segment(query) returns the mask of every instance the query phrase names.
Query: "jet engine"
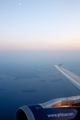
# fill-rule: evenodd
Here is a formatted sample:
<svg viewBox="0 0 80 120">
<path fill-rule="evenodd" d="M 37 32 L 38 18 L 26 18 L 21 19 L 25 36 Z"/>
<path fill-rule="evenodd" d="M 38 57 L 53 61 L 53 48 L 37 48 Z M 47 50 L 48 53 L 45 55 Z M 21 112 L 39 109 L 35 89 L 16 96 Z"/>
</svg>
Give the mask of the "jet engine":
<svg viewBox="0 0 80 120">
<path fill-rule="evenodd" d="M 40 104 L 37 105 L 23 106 L 19 108 L 18 109 L 15 116 L 15 120 L 80 120 L 80 96 L 71 96 L 73 97 L 59 98 L 53 99 L 47 102 Z"/>
</svg>

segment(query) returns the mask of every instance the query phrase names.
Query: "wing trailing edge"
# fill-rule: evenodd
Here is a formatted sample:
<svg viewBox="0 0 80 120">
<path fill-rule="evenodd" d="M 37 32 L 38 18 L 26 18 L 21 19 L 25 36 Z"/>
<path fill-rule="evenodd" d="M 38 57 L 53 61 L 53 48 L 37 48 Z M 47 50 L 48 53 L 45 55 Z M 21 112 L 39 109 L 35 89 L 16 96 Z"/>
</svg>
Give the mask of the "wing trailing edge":
<svg viewBox="0 0 80 120">
<path fill-rule="evenodd" d="M 60 66 L 62 65 L 55 65 L 56 68 L 67 78 L 68 78 L 69 81 L 79 89 L 80 89 L 80 77 L 67 70 L 62 67 Z"/>
</svg>

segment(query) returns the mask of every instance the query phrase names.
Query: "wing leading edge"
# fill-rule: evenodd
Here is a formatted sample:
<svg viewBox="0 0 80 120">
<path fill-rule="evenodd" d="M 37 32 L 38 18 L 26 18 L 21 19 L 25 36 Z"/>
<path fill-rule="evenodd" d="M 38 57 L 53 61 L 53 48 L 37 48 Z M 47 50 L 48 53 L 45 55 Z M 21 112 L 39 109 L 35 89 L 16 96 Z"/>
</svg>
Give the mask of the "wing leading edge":
<svg viewBox="0 0 80 120">
<path fill-rule="evenodd" d="M 69 81 L 73 84 L 79 89 L 80 89 L 80 77 L 65 69 L 59 65 L 55 65 L 56 68 L 67 78 L 68 78 Z"/>
</svg>

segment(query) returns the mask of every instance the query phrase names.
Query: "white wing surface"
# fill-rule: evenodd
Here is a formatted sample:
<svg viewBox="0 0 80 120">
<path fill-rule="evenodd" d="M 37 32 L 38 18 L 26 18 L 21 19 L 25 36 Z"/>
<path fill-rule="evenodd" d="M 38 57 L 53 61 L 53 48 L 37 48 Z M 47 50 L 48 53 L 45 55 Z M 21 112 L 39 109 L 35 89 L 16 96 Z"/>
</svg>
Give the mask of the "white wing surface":
<svg viewBox="0 0 80 120">
<path fill-rule="evenodd" d="M 55 66 L 64 76 L 68 78 L 69 81 L 73 84 L 79 89 L 80 89 L 80 77 L 65 69 L 59 65 L 55 65 Z"/>
</svg>

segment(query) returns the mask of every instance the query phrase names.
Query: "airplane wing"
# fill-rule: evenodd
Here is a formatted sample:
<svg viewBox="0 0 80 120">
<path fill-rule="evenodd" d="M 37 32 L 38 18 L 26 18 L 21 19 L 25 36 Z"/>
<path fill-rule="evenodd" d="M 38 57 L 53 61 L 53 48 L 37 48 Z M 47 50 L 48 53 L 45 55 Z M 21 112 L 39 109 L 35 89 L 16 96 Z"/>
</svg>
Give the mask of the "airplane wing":
<svg viewBox="0 0 80 120">
<path fill-rule="evenodd" d="M 57 98 L 51 100 L 44 103 L 39 104 L 35 105 L 23 106 L 19 108 L 18 109 L 15 116 L 15 120 L 80 120 L 80 95 L 78 96 L 73 96 L 69 97 Z M 69 79 L 71 83 L 73 83 L 76 87 L 80 89 L 80 77 L 63 68 L 62 66 L 61 68 L 62 63 L 58 65 L 55 65 L 56 68 L 65 76 Z"/>
<path fill-rule="evenodd" d="M 62 67 L 60 66 L 62 65 L 55 65 L 56 68 L 67 78 L 68 78 L 69 81 L 79 89 L 80 89 L 80 77 L 67 70 Z"/>
</svg>

